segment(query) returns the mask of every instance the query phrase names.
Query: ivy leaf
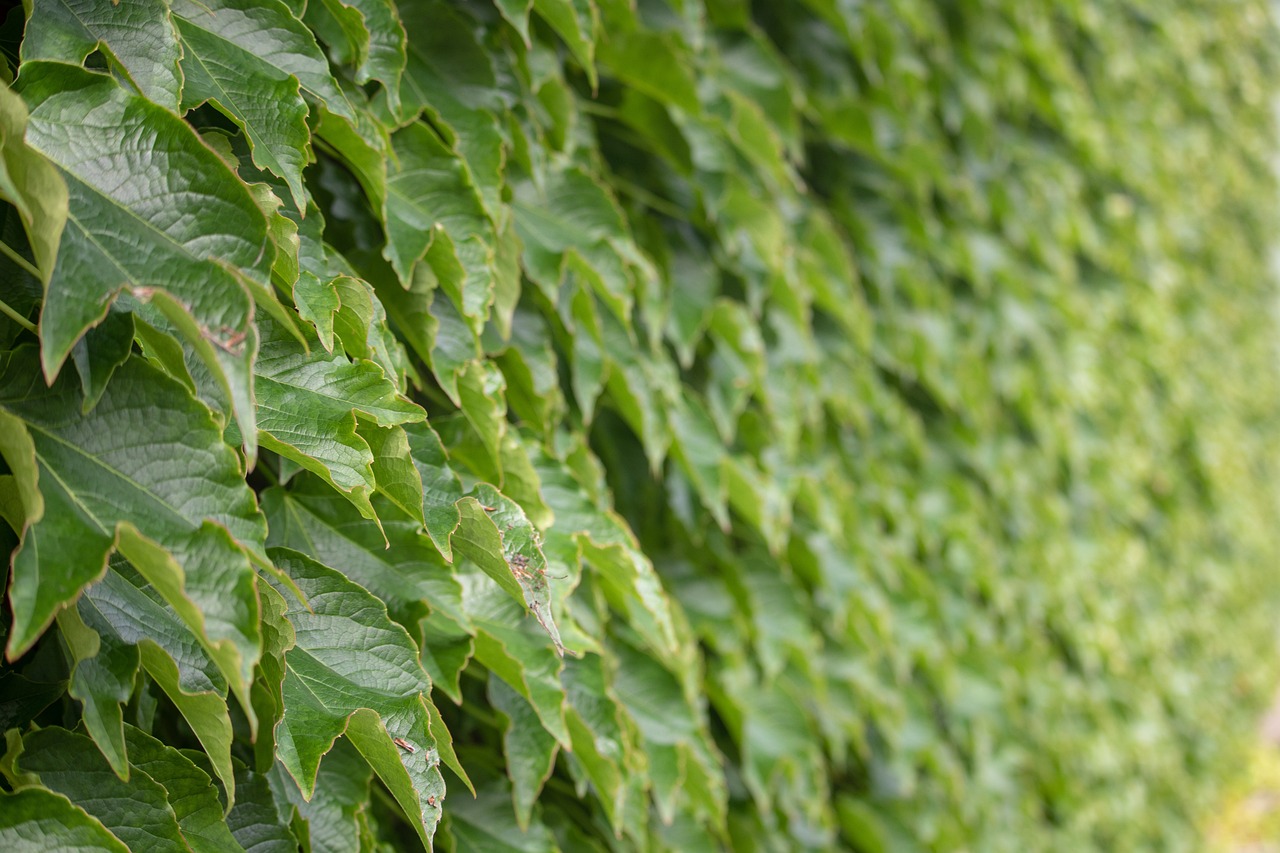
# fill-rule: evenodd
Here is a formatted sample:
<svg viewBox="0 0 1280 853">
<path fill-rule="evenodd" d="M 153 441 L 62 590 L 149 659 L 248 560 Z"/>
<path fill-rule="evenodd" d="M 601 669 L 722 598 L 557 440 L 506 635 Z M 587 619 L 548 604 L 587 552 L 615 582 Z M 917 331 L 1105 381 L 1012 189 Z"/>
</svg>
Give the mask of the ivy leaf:
<svg viewBox="0 0 1280 853">
<path fill-rule="evenodd" d="M 161 0 L 144 0 L 126 5 L 115 3 L 104 4 L 90 0 L 35 0 L 31 5 L 21 48 L 22 62 L 45 60 L 81 64 L 94 50 L 101 50 L 117 63 L 129 81 L 148 99 L 171 111 L 178 111 L 184 81 L 180 66 L 181 49 L 167 5 Z"/>
<path fill-rule="evenodd" d="M 529 30 L 529 16 L 534 0 L 494 0 L 495 5 L 503 17 L 514 27 L 527 47 L 531 45 Z"/>
<path fill-rule="evenodd" d="M 396 387 L 376 364 L 366 361 L 350 361 L 340 354 L 327 355 L 317 344 L 309 353 L 270 321 L 262 322 L 263 347 L 255 367 L 263 445 L 324 478 L 368 518 L 376 518 L 369 498 L 376 488 L 373 451 L 357 431 L 357 420 L 381 426 L 391 426 L 423 420 L 425 412 L 399 395 Z"/>
<path fill-rule="evenodd" d="M 66 797 L 90 814 L 130 848 L 163 851 L 184 851 L 188 849 L 164 788 L 144 772 L 133 767 L 128 783 L 118 778 L 89 738 L 56 726 L 32 732 L 21 738 L 14 729 L 7 733 L 8 751 L 4 758 L 5 772 L 15 784 L 37 783 Z"/>
<path fill-rule="evenodd" d="M 492 851 L 496 853 L 554 853 L 560 849 L 550 831 L 540 822 L 534 820 L 526 832 L 516 821 L 512 806 L 510 786 L 506 779 L 496 773 L 487 773 L 479 778 L 475 798 L 459 798 L 448 810 L 447 829 L 456 849 Z"/>
<path fill-rule="evenodd" d="M 201 356 L 231 402 L 250 459 L 257 450 L 250 369 L 256 346 L 251 293 L 274 303 L 265 287 L 273 260 L 266 219 L 243 184 L 187 124 L 168 111 L 120 88 L 111 78 L 59 63 L 32 62 L 24 65 L 22 94 L 32 109 L 26 138 L 59 166 L 69 191 L 69 216 L 41 315 L 40 326 L 44 374 L 52 380 L 83 331 L 100 322 L 122 289 L 155 302 Z"/>
<path fill-rule="evenodd" d="M 430 732 L 429 681 L 418 662 L 417 649 L 403 629 L 389 620 L 384 604 L 342 575 L 296 552 L 273 548 L 270 556 L 306 596 L 305 605 L 282 584 L 276 588 L 290 603 L 288 617 L 295 627 L 298 642 L 285 655 L 284 714 L 276 733 L 278 756 L 307 798 L 313 793 L 321 758 L 344 732 L 396 798 L 425 845 L 429 845 L 440 815 L 445 785 L 438 769 L 439 753 Z M 366 640 L 356 647 L 347 642 L 353 632 Z"/>
<path fill-rule="evenodd" d="M 149 575 L 161 584 L 161 575 L 172 579 L 167 592 L 179 608 L 188 596 L 195 596 L 189 616 L 197 633 L 228 666 L 233 685 L 256 658 L 257 605 L 252 574 L 244 550 L 261 555 L 266 529 L 239 465 L 208 410 L 192 399 L 183 387 L 136 357 L 121 366 L 96 407 L 84 416 L 76 383 L 65 376 L 48 389 L 33 381 L 38 374 L 33 348 L 26 347 L 9 354 L 0 377 L 0 409 L 7 413 L 5 437 L 26 432 L 36 455 L 44 501 L 43 514 L 31 519 L 15 561 L 9 596 L 15 614 L 7 652 L 13 658 L 29 647 L 57 611 L 102 572 L 123 528 L 130 531 L 124 543 L 134 552 L 153 554 L 156 568 L 146 565 Z M 183 581 L 185 561 L 220 567 L 214 575 Z M 206 482 L 198 497 L 186 491 L 187 477 Z M 2 449 L 6 458 L 22 459 L 12 443 Z"/>
<path fill-rule="evenodd" d="M 551 609 L 546 559 L 541 550 L 541 537 L 518 504 L 484 482 L 476 486 L 468 497 L 458 504 L 462 519 L 452 539 L 453 548 L 470 559 L 515 600 L 523 604 L 529 609 L 552 640 L 558 652 L 564 651 Z"/>
<path fill-rule="evenodd" d="M 427 532 L 446 560 L 453 562 L 451 538 L 461 522 L 461 515 L 457 503 L 463 496 L 463 489 L 460 481 L 450 466 L 447 454 L 439 436 L 427 423 L 406 426 L 412 461 L 419 475 L 422 486 L 422 514 Z"/>
<path fill-rule="evenodd" d="M 564 717 L 565 697 L 560 678 L 564 660 L 559 648 L 548 642 L 546 637 L 526 619 L 522 619 L 519 605 L 492 584 L 479 582 L 479 577 L 473 568 L 464 586 L 466 611 L 476 630 L 476 658 L 527 701 L 536 713 L 543 728 L 566 749 L 572 747 Z"/>
<path fill-rule="evenodd" d="M 398 114 L 400 110 L 399 99 L 400 82 L 406 63 L 406 36 L 395 4 L 389 0 L 322 0 L 329 8 L 344 6 L 355 10 L 362 16 L 368 35 L 367 49 L 363 53 L 363 60 L 357 68 L 356 82 L 363 84 L 370 80 L 381 81 L 393 111 Z"/>
<path fill-rule="evenodd" d="M 464 163 L 471 183 L 477 188 L 487 215 L 499 224 L 507 210 L 502 198 L 505 160 L 504 136 L 498 118 L 506 107 L 499 98 L 492 58 L 477 40 L 475 22 L 448 4 L 424 1 L 407 6 L 401 13 L 408 38 L 408 61 L 401 89 L 402 108 L 407 116 L 428 109 L 434 125 L 444 130 L 445 138 Z"/>
<path fill-rule="evenodd" d="M 191 632 L 127 562 L 116 558 L 103 579 L 89 588 L 78 602 L 76 613 L 85 629 L 97 635 L 99 665 L 114 679 L 123 680 L 133 673 L 137 660 L 183 716 L 204 749 L 212 771 L 222 782 L 230 800 L 234 800 L 235 792 L 231 754 L 232 728 L 226 699 L 227 687 L 225 678 Z M 113 742 L 120 732 L 102 727 L 107 739 L 99 739 L 99 731 L 89 730 L 105 756 L 124 753 L 127 741 Z M 110 700 L 109 696 L 94 696 L 99 705 Z"/>
<path fill-rule="evenodd" d="M 455 247 L 476 234 L 491 237 L 492 231 L 475 188 L 469 181 L 462 161 L 423 123 L 414 123 L 396 132 L 392 137 L 395 158 L 388 172 L 387 193 L 383 214 L 387 232 L 387 244 L 384 254 L 404 285 L 410 282 L 414 267 L 427 253 L 439 229 L 445 231 Z M 480 258 L 479 263 L 464 267 L 466 274 L 484 278 L 486 259 Z"/>
<path fill-rule="evenodd" d="M 46 286 L 54 268 L 61 236 L 67 217 L 67 189 L 55 166 L 28 145 L 24 138 L 28 118 L 26 106 L 21 98 L 5 87 L 0 87 L 0 197 L 15 205 L 37 264 Z"/>
<path fill-rule="evenodd" d="M 131 764 L 163 787 L 184 838 L 194 853 L 233 853 L 244 849 L 233 837 L 225 821 L 217 790 L 208 774 L 180 752 L 133 726 L 124 730 Z"/>
<path fill-rule="evenodd" d="M 296 54 L 296 48 L 310 38 L 308 34 L 281 42 L 263 35 L 291 34 L 287 23 L 292 22 L 305 34 L 305 29 L 280 3 L 248 3 L 243 0 L 217 0 L 208 4 L 179 0 L 173 11 L 183 45 L 183 69 L 186 81 L 183 93 L 183 111 L 187 111 L 208 101 L 244 130 L 255 166 L 285 179 L 297 210 L 306 210 L 307 196 L 302 181 L 302 170 L 311 158 L 310 135 L 306 122 L 308 108 L 302 96 L 298 78 L 267 60 Z"/>
<path fill-rule="evenodd" d="M 325 756 L 319 768 L 315 790 L 310 801 L 304 799 L 293 780 L 286 775 L 281 764 L 274 764 L 269 778 L 278 800 L 283 799 L 291 803 L 305 823 L 308 847 L 314 853 L 346 853 L 363 850 L 359 840 L 361 828 L 357 815 L 368 807 L 372 769 L 349 740 L 339 739 Z"/>
<path fill-rule="evenodd" d="M 542 726 L 532 706 L 502 680 L 491 674 L 487 687 L 489 701 L 505 721 L 503 744 L 507 773 L 512 781 L 512 791 L 517 823 L 524 832 L 529 829 L 533 806 L 543 786 L 553 770 L 558 748 L 557 742 Z"/>
<path fill-rule="evenodd" d="M 596 31 L 598 24 L 596 8 L 592 0 L 533 0 L 533 8 L 564 41 L 585 72 L 593 91 L 598 84 L 594 60 Z"/>
<path fill-rule="evenodd" d="M 99 821 L 58 793 L 40 788 L 27 788 L 14 792 L 0 792 L 0 846 L 13 853 L 39 853 L 57 849 L 81 851 L 88 853 L 129 853 L 128 848 Z"/>
</svg>

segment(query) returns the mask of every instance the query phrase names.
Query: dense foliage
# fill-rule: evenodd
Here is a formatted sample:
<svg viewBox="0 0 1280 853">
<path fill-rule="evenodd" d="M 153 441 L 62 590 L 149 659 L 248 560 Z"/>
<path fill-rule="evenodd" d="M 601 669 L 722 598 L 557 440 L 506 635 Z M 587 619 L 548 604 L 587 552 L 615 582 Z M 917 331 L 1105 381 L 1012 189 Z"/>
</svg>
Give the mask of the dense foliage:
<svg viewBox="0 0 1280 853">
<path fill-rule="evenodd" d="M 1270 107 L 1278 66 L 1265 2 L 768 0 L 28 0 L 0 28 L 0 308 L 0 512 L 12 561 L 0 678 L 0 849 L 321 851 L 625 849 L 1087 850 L 1195 849 L 1198 822 L 1273 683 L 1279 403 L 1268 243 L 1275 237 Z"/>
</svg>

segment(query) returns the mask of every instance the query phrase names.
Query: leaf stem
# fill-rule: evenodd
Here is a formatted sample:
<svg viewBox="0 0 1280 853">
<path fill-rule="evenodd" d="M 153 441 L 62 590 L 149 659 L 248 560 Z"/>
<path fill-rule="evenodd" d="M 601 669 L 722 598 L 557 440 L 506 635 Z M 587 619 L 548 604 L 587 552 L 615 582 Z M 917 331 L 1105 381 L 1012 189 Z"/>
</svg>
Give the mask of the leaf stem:
<svg viewBox="0 0 1280 853">
<path fill-rule="evenodd" d="M 37 327 L 11 307 L 4 300 L 0 299 L 0 313 L 2 313 L 26 330 L 34 334 L 38 334 Z"/>
<path fill-rule="evenodd" d="M 0 253 L 2 253 L 11 260 L 35 278 L 42 280 L 42 275 L 39 269 L 32 264 L 23 257 L 14 249 L 5 242 L 0 241 Z"/>
</svg>

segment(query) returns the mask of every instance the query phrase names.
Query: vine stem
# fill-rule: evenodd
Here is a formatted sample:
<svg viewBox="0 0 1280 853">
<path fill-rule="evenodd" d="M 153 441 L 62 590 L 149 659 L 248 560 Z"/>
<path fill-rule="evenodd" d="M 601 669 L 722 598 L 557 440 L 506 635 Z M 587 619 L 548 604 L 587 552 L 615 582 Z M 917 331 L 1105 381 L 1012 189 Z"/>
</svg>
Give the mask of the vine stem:
<svg viewBox="0 0 1280 853">
<path fill-rule="evenodd" d="M 37 327 L 2 300 L 0 300 L 0 312 L 7 316 L 23 328 L 34 334 L 38 334 Z"/>
<path fill-rule="evenodd" d="M 42 279 L 41 271 L 23 257 L 15 250 L 5 242 L 0 241 L 0 253 L 2 253 L 28 273 L 38 279 Z"/>
</svg>

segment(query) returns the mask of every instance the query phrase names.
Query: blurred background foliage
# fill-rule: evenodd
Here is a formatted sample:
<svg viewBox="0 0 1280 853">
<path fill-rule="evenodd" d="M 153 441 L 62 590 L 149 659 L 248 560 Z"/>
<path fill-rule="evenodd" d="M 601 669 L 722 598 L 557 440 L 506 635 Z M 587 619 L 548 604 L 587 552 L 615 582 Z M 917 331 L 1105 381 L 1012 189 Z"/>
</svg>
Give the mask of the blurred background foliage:
<svg viewBox="0 0 1280 853">
<path fill-rule="evenodd" d="M 454 778 L 435 841 L 449 849 L 1011 850 L 1195 850 L 1275 688 L 1280 408 L 1275 313 L 1277 31 L 1264 1 L 976 0 L 407 0 L 403 3 L 294 1 L 266 6 L 307 25 L 326 54 L 332 81 L 294 84 L 299 140 L 198 94 L 172 103 L 247 183 L 270 188 L 296 233 L 294 268 L 274 283 L 318 347 L 368 365 L 425 408 L 431 427 L 379 422 L 413 446 L 421 481 L 452 466 L 446 485 L 537 527 L 512 574 L 545 557 L 549 604 L 566 655 L 508 599 L 482 590 L 484 543 L 446 565 L 451 532 L 400 513 L 393 476 L 374 464 L 372 493 L 342 487 L 334 467 L 263 423 L 257 488 L 273 544 L 299 549 L 369 587 L 416 643 L 476 799 Z M 257 792 L 283 814 L 344 825 L 369 848 L 407 844 L 402 814 L 345 745 L 321 769 L 320 791 L 336 790 L 349 762 L 362 789 L 326 817 L 302 804 L 268 752 Z M 392 579 L 428 564 L 460 584 L 457 613 Z M 162 368 L 171 330 L 156 313 L 138 313 L 140 349 Z M 239 447 L 244 417 L 198 374 L 192 382 Z M 260 311 L 264 354 L 288 343 Z M 18 62 L 21 14 L 6 27 L 11 67 Z M 73 726 L 78 706 L 64 697 L 58 719 Z M 190 747 L 179 724 L 156 736 Z"/>
</svg>

